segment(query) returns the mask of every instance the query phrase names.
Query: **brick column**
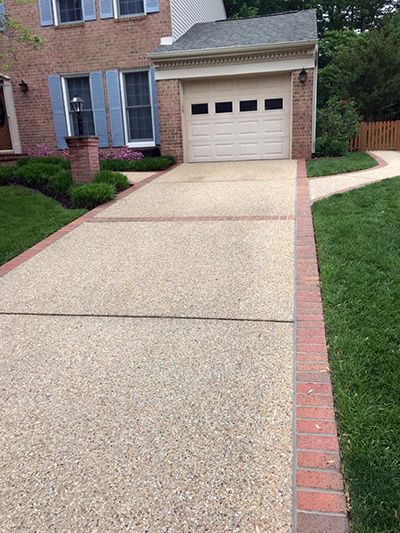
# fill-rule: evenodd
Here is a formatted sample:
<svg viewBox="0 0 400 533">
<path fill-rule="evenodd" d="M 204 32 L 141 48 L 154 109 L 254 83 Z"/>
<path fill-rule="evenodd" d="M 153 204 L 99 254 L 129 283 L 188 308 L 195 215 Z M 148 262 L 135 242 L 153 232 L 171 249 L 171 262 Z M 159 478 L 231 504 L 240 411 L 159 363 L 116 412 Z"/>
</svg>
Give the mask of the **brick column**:
<svg viewBox="0 0 400 533">
<path fill-rule="evenodd" d="M 170 154 L 176 157 L 178 163 L 183 161 L 183 136 L 181 110 L 180 85 L 179 80 L 160 80 L 157 82 L 158 104 L 160 127 L 161 149 L 162 154 Z"/>
<path fill-rule="evenodd" d="M 300 70 L 293 71 L 292 76 L 292 159 L 310 159 L 312 152 L 312 135 L 313 131 L 312 126 L 313 87 L 313 79 L 314 73 L 313 69 L 307 69 L 307 78 L 305 83 L 300 82 L 299 78 Z"/>
<path fill-rule="evenodd" d="M 91 182 L 92 178 L 100 170 L 98 147 L 99 138 L 95 136 L 77 136 L 75 137 L 66 137 L 66 141 L 69 149 L 69 156 L 73 181 L 81 184 Z"/>
</svg>

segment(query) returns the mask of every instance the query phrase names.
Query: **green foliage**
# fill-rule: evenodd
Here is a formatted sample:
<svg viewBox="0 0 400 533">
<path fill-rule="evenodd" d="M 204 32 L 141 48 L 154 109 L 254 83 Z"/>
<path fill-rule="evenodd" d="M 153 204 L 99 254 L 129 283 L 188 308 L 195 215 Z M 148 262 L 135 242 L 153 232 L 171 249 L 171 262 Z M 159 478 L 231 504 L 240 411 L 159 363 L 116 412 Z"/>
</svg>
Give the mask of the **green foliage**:
<svg viewBox="0 0 400 533">
<path fill-rule="evenodd" d="M 400 13 L 386 18 L 381 28 L 360 34 L 349 32 L 328 32 L 321 41 L 320 70 L 319 74 L 318 97 L 320 107 L 326 105 L 327 101 L 334 96 L 345 99 L 352 98 L 360 114 L 368 121 L 400 118 L 400 93 L 398 89 L 400 85 Z"/>
<path fill-rule="evenodd" d="M 316 151 L 317 155 L 328 156 L 342 156 L 347 152 L 350 139 L 357 134 L 360 118 L 352 101 L 347 101 L 334 97 L 327 104 L 325 108 L 318 110 L 317 117 L 317 128 Z"/>
<path fill-rule="evenodd" d="M 36 191 L 17 186 L 0 187 L 0 264 L 6 262 L 51 234 L 78 217 L 84 214 L 85 210 L 77 210 L 65 209 L 54 199 L 47 197 Z"/>
<path fill-rule="evenodd" d="M 33 157 L 27 156 L 19 158 L 16 162 L 17 166 L 24 166 L 28 164 L 37 164 L 56 165 L 64 169 L 70 169 L 70 164 L 68 160 L 58 156 L 38 157 Z"/>
<path fill-rule="evenodd" d="M 71 172 L 54 163 L 47 163 L 42 160 L 39 162 L 35 161 L 27 162 L 22 165 L 14 167 L 14 177 L 13 182 L 21 185 L 35 189 L 47 195 L 63 201 L 67 202 L 68 198 L 68 191 L 72 183 Z"/>
<path fill-rule="evenodd" d="M 309 177 L 327 176 L 342 173 L 350 172 L 372 168 L 378 164 L 374 158 L 365 152 L 350 152 L 341 157 L 325 158 L 321 158 L 313 159 L 307 162 L 307 171 Z"/>
<path fill-rule="evenodd" d="M 121 159 L 109 160 L 101 160 L 100 165 L 102 170 L 123 171 L 158 171 L 166 169 L 173 165 L 176 161 L 174 157 L 169 155 L 154 157 L 150 157 L 134 161 L 129 161 Z"/>
<path fill-rule="evenodd" d="M 116 190 L 114 186 L 107 183 L 90 183 L 83 185 L 75 186 L 70 189 L 70 197 L 73 207 L 80 208 L 92 209 L 99 205 L 112 200 L 116 194 Z"/>
<path fill-rule="evenodd" d="M 0 186 L 5 185 L 12 183 L 15 177 L 16 173 L 16 166 L 14 165 L 0 165 Z"/>
<path fill-rule="evenodd" d="M 46 185 L 46 189 L 45 193 L 55 198 L 61 200 L 67 200 L 69 190 L 73 183 L 71 172 L 68 170 L 59 170 L 56 174 L 49 179 Z"/>
<path fill-rule="evenodd" d="M 322 288 L 331 373 L 333 381 L 346 486 L 350 495 L 352 531 L 356 533 L 394 533 L 399 531 L 400 503 L 400 363 L 400 323 L 398 313 L 400 294 L 400 177 L 378 183 L 316 203 L 313 210 L 322 283 Z"/>
<path fill-rule="evenodd" d="M 106 183 L 110 184 L 114 186 L 117 192 L 119 192 L 129 188 L 130 184 L 127 177 L 123 174 L 119 172 L 115 172 L 108 170 L 101 170 L 94 178 L 94 182 L 102 183 Z"/>
</svg>

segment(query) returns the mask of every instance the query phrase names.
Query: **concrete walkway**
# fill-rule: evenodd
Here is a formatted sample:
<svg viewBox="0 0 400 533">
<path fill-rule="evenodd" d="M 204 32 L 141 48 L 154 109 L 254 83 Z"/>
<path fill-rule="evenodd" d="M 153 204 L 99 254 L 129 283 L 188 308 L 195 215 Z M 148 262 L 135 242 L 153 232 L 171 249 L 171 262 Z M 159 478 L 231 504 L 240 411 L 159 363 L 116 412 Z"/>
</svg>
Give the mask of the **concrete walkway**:
<svg viewBox="0 0 400 533">
<path fill-rule="evenodd" d="M 0 281 L 1 342 L 0 365 L 1 409 L 0 432 L 0 531 L 14 531 L 253 532 L 289 532 L 292 518 L 292 417 L 294 285 L 294 227 L 296 180 L 296 162 L 259 162 L 180 165 L 96 215 L 7 274 Z"/>
<path fill-rule="evenodd" d="M 310 190 L 311 200 L 314 201 L 330 196 L 337 193 L 343 192 L 379 181 L 393 177 L 400 176 L 400 152 L 390 151 L 376 151 L 372 153 L 382 160 L 379 166 L 367 170 L 331 176 L 327 176 L 318 178 L 310 178 Z"/>
</svg>

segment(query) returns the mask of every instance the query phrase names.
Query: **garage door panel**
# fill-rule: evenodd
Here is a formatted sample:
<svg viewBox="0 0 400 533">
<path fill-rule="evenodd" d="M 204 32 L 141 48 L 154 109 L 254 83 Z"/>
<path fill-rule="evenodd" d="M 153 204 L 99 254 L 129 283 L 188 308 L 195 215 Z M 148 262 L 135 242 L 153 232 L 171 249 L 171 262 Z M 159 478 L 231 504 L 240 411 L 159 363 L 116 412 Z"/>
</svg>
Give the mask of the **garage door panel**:
<svg viewBox="0 0 400 533">
<path fill-rule="evenodd" d="M 184 109 L 187 137 L 187 160 L 196 162 L 217 160 L 274 159 L 289 158 L 290 132 L 290 98 L 291 86 L 289 74 L 247 78 L 238 78 L 186 81 L 184 85 Z M 194 103 L 208 104 L 208 115 L 191 115 L 191 105 Z M 257 100 L 257 111 L 240 112 L 240 101 Z M 265 99 L 282 99 L 283 109 L 265 109 Z M 229 106 L 225 106 L 228 112 L 216 113 L 216 103 L 232 102 L 232 112 L 229 111 Z"/>
</svg>

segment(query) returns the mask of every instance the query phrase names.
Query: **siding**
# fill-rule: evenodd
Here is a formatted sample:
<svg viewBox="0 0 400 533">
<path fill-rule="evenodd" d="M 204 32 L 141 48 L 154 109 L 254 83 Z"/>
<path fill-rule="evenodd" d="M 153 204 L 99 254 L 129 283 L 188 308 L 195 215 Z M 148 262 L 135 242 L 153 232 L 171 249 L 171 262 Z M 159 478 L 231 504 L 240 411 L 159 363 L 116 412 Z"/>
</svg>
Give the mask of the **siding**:
<svg viewBox="0 0 400 533">
<path fill-rule="evenodd" d="M 172 19 L 173 37 L 175 40 L 185 33 L 195 24 L 201 22 L 209 22 L 219 20 L 226 19 L 226 13 L 223 0 L 171 0 L 171 11 Z"/>
</svg>

